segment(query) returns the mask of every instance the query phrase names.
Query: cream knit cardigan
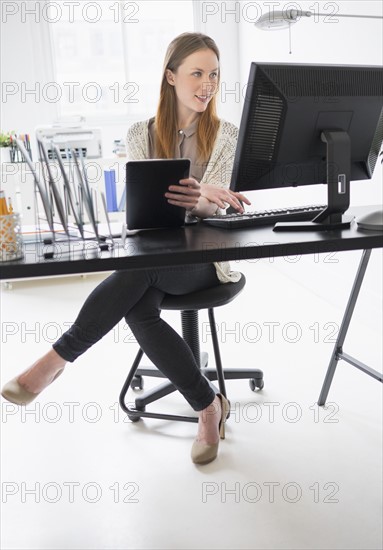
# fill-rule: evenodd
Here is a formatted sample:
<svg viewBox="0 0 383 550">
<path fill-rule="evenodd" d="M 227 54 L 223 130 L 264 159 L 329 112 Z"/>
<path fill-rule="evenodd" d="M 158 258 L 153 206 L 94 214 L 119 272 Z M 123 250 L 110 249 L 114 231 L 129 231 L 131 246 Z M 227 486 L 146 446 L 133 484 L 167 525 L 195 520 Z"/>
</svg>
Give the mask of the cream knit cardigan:
<svg viewBox="0 0 383 550">
<path fill-rule="evenodd" d="M 229 188 L 238 134 L 238 128 L 228 121 L 221 120 L 215 144 L 213 150 L 202 179 L 200 183 L 203 184 L 209 183 L 224 188 Z M 149 132 L 148 130 L 149 120 L 135 123 L 129 128 L 127 135 L 127 156 L 128 160 L 137 160 L 149 158 Z M 227 262 L 216 262 L 215 265 L 218 279 L 223 283 L 230 282 L 236 282 L 241 278 L 241 274 L 230 270 L 230 264 Z"/>
</svg>

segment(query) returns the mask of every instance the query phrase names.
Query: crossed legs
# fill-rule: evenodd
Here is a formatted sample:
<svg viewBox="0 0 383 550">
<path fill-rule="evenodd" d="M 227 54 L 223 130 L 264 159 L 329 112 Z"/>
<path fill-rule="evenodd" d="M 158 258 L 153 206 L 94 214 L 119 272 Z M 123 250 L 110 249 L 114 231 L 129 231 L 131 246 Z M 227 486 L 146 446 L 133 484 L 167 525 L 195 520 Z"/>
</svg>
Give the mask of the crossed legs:
<svg viewBox="0 0 383 550">
<path fill-rule="evenodd" d="M 221 419 L 221 402 L 215 395 L 207 380 L 201 374 L 190 348 L 178 333 L 160 317 L 160 305 L 165 293 L 179 295 L 215 286 L 218 282 L 213 264 L 196 264 L 196 265 L 144 270 L 115 272 L 96 287 L 86 300 L 73 324 L 43 357 L 39 359 L 14 381 L 26 392 L 37 395 L 61 373 L 67 361 L 72 362 L 109 332 L 121 319 L 125 318 L 139 344 L 146 354 L 184 396 L 193 409 L 200 412 L 198 439 L 209 444 L 218 441 L 218 426 Z M 3 390 L 3 396 L 7 399 L 7 394 Z"/>
</svg>

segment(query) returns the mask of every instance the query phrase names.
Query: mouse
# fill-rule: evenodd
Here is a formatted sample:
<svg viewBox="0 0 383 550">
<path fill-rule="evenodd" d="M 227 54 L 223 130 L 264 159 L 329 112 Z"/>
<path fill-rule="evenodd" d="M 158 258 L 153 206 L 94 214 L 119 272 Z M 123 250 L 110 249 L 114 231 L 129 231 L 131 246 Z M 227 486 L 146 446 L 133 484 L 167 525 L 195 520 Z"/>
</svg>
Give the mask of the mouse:
<svg viewBox="0 0 383 550">
<path fill-rule="evenodd" d="M 383 208 L 372 212 L 370 212 L 357 218 L 356 223 L 357 221 L 358 228 L 363 229 L 378 231 L 383 231 Z"/>
</svg>

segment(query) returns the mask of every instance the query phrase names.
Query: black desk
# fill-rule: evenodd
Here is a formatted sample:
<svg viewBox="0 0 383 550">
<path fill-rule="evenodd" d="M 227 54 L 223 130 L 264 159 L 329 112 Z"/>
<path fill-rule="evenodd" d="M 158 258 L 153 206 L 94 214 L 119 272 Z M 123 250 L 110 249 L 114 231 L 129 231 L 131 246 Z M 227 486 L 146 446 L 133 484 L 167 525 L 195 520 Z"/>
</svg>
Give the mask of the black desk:
<svg viewBox="0 0 383 550">
<path fill-rule="evenodd" d="M 377 248 L 383 245 L 383 233 L 358 230 L 355 223 L 348 230 L 325 232 L 274 232 L 270 226 L 253 229 L 226 230 L 210 227 L 202 222 L 196 225 L 178 229 L 149 231 L 127 238 L 124 247 L 118 242 L 113 250 L 101 252 L 95 242 L 71 242 L 70 249 L 65 242 L 57 242 L 54 246 L 31 243 L 25 243 L 23 260 L 0 263 L 0 279 L 7 280 L 18 278 L 107 271 L 119 269 L 134 269 L 161 266 L 231 260 L 242 260 L 294 255 Z M 55 258 L 48 260 L 43 258 L 43 253 L 55 250 Z M 355 208 L 356 213 L 364 210 Z"/>
<path fill-rule="evenodd" d="M 124 246 L 118 241 L 112 250 L 100 251 L 97 244 L 93 242 L 84 243 L 73 242 L 69 245 L 64 242 L 56 242 L 55 246 L 32 243 L 25 244 L 23 260 L 0 263 L 0 279 L 5 280 L 53 275 L 98 272 L 122 269 L 134 269 L 219 261 L 255 259 L 294 255 L 300 255 L 352 250 L 364 250 L 362 257 L 333 352 L 318 404 L 324 406 L 338 360 L 342 359 L 378 380 L 382 381 L 382 375 L 359 361 L 343 352 L 344 342 L 372 249 L 383 247 L 383 232 L 358 230 L 355 221 L 350 229 L 339 231 L 313 232 L 273 232 L 272 227 L 264 227 L 253 229 L 229 230 L 214 228 L 201 223 L 180 229 L 147 231 L 127 238 Z M 372 209 L 368 207 L 359 207 L 349 211 L 357 216 Z M 52 250 L 56 253 L 52 259 L 45 259 L 43 254 Z"/>
</svg>

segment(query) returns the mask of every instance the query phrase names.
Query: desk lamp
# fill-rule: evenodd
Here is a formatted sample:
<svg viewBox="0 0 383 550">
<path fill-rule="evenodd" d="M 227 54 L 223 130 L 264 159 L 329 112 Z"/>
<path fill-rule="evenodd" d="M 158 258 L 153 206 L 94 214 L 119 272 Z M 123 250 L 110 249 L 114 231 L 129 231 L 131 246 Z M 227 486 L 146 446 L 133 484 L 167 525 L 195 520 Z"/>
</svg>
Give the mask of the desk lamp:
<svg viewBox="0 0 383 550">
<path fill-rule="evenodd" d="M 328 17 L 333 14 L 325 13 L 316 13 L 309 11 L 291 9 L 284 11 L 273 11 L 260 17 L 255 23 L 256 27 L 262 30 L 280 30 L 289 28 L 303 17 L 319 16 Z M 381 16 L 369 15 L 341 14 L 336 13 L 334 16 L 339 17 L 351 17 L 373 19 L 383 19 Z"/>
</svg>

